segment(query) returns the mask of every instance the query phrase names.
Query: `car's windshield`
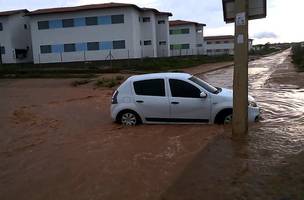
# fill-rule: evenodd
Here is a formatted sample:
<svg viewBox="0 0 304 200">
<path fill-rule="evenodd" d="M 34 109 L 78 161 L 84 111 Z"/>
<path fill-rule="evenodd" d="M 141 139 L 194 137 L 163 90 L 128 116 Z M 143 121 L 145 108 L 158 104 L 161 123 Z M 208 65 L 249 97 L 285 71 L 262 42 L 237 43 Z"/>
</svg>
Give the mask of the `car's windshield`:
<svg viewBox="0 0 304 200">
<path fill-rule="evenodd" d="M 190 78 L 189 79 L 189 80 L 197 84 L 205 89 L 209 92 L 215 94 L 219 93 L 220 91 L 220 89 L 213 86 L 197 77 L 193 76 Z"/>
</svg>

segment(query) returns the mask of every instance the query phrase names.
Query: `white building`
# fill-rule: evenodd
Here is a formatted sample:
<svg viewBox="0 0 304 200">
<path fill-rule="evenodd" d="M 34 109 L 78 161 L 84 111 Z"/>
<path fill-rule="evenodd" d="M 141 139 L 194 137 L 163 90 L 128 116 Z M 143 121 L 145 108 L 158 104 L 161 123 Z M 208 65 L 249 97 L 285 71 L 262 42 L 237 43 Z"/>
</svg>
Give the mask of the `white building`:
<svg viewBox="0 0 304 200">
<path fill-rule="evenodd" d="M 29 23 L 29 17 L 24 15 L 29 12 L 26 10 L 15 10 L 11 11 L 0 12 L 0 44 L 1 50 L 0 63 L 16 63 L 31 62 L 32 60 L 31 41 Z"/>
<path fill-rule="evenodd" d="M 166 12 L 159 12 L 158 10 L 149 8 L 141 8 L 132 4 L 110 3 L 100 4 L 71 7 L 44 9 L 33 11 L 28 14 L 31 18 L 31 29 L 34 63 L 45 63 L 64 62 L 87 61 L 113 59 L 120 59 L 150 57 L 170 56 L 169 47 L 169 25 L 168 18 L 173 14 Z"/>
<path fill-rule="evenodd" d="M 204 38 L 205 42 L 206 52 L 207 55 L 224 55 L 222 54 L 234 55 L 234 36 L 232 35 L 224 35 L 222 36 L 208 36 Z M 252 39 L 249 39 L 249 44 L 248 48 L 249 50 L 252 49 Z"/>
<path fill-rule="evenodd" d="M 170 44 L 171 56 L 175 56 L 190 55 L 204 54 L 204 35 L 203 33 L 205 24 L 194 22 L 188 21 L 177 20 L 173 21 L 170 21 Z"/>
</svg>

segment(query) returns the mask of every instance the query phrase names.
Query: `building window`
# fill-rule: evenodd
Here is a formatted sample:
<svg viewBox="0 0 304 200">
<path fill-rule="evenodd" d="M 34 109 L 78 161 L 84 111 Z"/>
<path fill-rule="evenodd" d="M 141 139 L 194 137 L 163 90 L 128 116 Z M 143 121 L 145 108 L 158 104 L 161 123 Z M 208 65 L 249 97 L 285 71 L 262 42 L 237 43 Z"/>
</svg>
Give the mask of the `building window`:
<svg viewBox="0 0 304 200">
<path fill-rule="evenodd" d="M 38 21 L 38 29 L 41 30 L 45 29 L 49 29 L 49 21 Z"/>
<path fill-rule="evenodd" d="M 74 27 L 74 19 L 65 19 L 63 20 L 62 21 L 63 27 L 67 28 L 68 27 Z"/>
<path fill-rule="evenodd" d="M 207 44 L 212 44 L 212 42 L 207 42 Z"/>
<path fill-rule="evenodd" d="M 51 45 L 42 45 L 41 44 L 40 49 L 41 54 L 53 53 L 52 52 L 52 50 Z"/>
<path fill-rule="evenodd" d="M 111 24 L 111 20 L 112 22 L 111 17 L 112 16 L 100 16 L 98 19 L 98 24 L 100 25 L 104 25 Z"/>
<path fill-rule="evenodd" d="M 188 44 L 182 44 L 181 47 L 181 49 L 190 49 L 190 45 Z"/>
<path fill-rule="evenodd" d="M 210 50 L 207 50 L 207 53 L 212 53 L 212 50 L 208 49 Z"/>
<path fill-rule="evenodd" d="M 86 25 L 86 21 L 85 18 L 75 18 L 74 21 L 74 26 L 76 27 L 85 26 Z"/>
<path fill-rule="evenodd" d="M 216 49 L 216 52 L 221 52 L 221 49 Z"/>
<path fill-rule="evenodd" d="M 225 44 L 226 42 L 226 44 L 230 42 L 228 41 L 224 41 Z"/>
<path fill-rule="evenodd" d="M 148 40 L 144 41 L 144 46 L 152 45 L 152 41 L 151 40 Z"/>
<path fill-rule="evenodd" d="M 3 55 L 5 54 L 5 47 L 3 46 L 1 46 L 0 50 L 0 54 Z"/>
<path fill-rule="evenodd" d="M 62 28 L 62 20 L 53 20 L 49 21 L 49 28 L 51 29 Z"/>
<path fill-rule="evenodd" d="M 28 29 L 28 28 L 27 24 L 24 24 L 24 29 Z"/>
<path fill-rule="evenodd" d="M 170 45 L 170 49 L 173 50 L 188 49 L 190 49 L 190 44 L 173 44 L 175 45 Z"/>
<path fill-rule="evenodd" d="M 197 47 L 202 47 L 204 45 L 200 44 L 197 44 Z"/>
<path fill-rule="evenodd" d="M 140 46 L 142 46 L 142 41 L 140 39 Z"/>
<path fill-rule="evenodd" d="M 125 49 L 125 40 L 120 40 L 118 41 L 113 41 L 113 49 Z"/>
<path fill-rule="evenodd" d="M 3 26 L 1 22 L 0 25 L 0 31 L 3 31 Z"/>
<path fill-rule="evenodd" d="M 71 43 L 73 44 L 64 44 L 64 52 L 75 52 L 76 50 L 75 44 Z"/>
<path fill-rule="evenodd" d="M 62 45 L 52 45 L 52 53 L 62 53 L 64 50 L 64 46 Z"/>
<path fill-rule="evenodd" d="M 150 22 L 151 21 L 150 17 L 143 17 L 143 22 Z"/>
<path fill-rule="evenodd" d="M 124 23 L 124 15 L 113 15 L 111 16 L 112 24 L 117 24 Z"/>
<path fill-rule="evenodd" d="M 88 41 L 87 46 L 88 51 L 95 51 L 99 50 L 99 42 L 89 42 Z"/>
<path fill-rule="evenodd" d="M 170 35 L 181 34 L 189 34 L 190 33 L 190 29 L 171 29 L 170 31 Z"/>
<path fill-rule="evenodd" d="M 190 29 L 186 28 L 188 29 L 181 29 L 181 34 L 189 34 L 190 33 Z"/>
<path fill-rule="evenodd" d="M 159 19 L 158 24 L 165 24 L 165 20 L 160 20 Z"/>
<path fill-rule="evenodd" d="M 138 17 L 139 21 L 140 23 L 141 21 L 141 17 Z"/>
<path fill-rule="evenodd" d="M 87 17 L 85 18 L 86 24 L 87 26 L 91 26 L 99 24 L 98 23 L 98 18 L 96 17 Z"/>
<path fill-rule="evenodd" d="M 220 41 L 216 41 L 216 44 L 221 44 L 221 42 Z"/>
<path fill-rule="evenodd" d="M 159 45 L 166 45 L 168 43 L 165 41 L 161 41 L 160 40 Z"/>
</svg>

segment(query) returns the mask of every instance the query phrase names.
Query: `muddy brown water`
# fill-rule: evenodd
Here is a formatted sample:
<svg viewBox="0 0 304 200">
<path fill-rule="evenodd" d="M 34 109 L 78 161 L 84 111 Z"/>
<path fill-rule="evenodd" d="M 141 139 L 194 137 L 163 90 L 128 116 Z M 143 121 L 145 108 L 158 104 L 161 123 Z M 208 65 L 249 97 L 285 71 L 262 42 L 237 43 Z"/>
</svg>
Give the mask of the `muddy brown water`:
<svg viewBox="0 0 304 200">
<path fill-rule="evenodd" d="M 289 51 L 284 52 L 276 55 L 251 62 L 249 66 L 249 94 L 254 97 L 261 108 L 262 118 L 261 122 L 255 126 L 251 128 L 249 135 L 250 139 L 259 140 L 258 144 L 251 144 L 254 148 L 265 149 L 269 149 L 276 152 L 278 157 L 290 154 L 293 154 L 303 150 L 304 144 L 304 90 L 295 85 L 285 85 L 273 83 L 269 81 L 270 77 L 276 70 L 288 67 L 286 61 Z M 232 80 L 233 68 L 220 70 L 206 74 L 205 76 L 207 80 L 215 85 L 220 85 L 224 87 L 232 88 Z"/>
<path fill-rule="evenodd" d="M 238 141 L 231 140 L 231 127 L 227 127 L 227 134 L 219 137 L 206 148 L 196 156 L 172 186 L 163 194 L 163 199 L 283 199 L 304 199 L 304 156 L 302 152 L 304 148 L 304 90 L 296 85 L 282 85 L 271 81 L 271 75 L 280 69 L 286 68 L 290 66 L 290 62 L 287 58 L 291 51 L 288 50 L 281 53 L 250 62 L 249 69 L 249 94 L 253 96 L 256 100 L 261 109 L 262 119 L 259 123 L 250 126 L 249 134 L 244 140 Z M 227 68 L 208 73 L 201 76 L 204 79 L 216 86 L 232 88 L 233 76 L 233 68 Z"/>
</svg>

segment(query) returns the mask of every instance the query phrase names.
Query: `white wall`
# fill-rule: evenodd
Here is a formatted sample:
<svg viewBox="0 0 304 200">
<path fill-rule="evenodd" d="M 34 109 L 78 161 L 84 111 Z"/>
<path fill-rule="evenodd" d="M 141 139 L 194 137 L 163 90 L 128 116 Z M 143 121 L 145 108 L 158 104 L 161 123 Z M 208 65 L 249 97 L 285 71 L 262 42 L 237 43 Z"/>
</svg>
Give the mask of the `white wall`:
<svg viewBox="0 0 304 200">
<path fill-rule="evenodd" d="M 181 44 L 190 44 L 190 48 L 188 49 L 174 50 L 170 50 L 171 54 L 171 56 L 193 55 L 199 54 L 203 54 L 204 52 L 204 46 L 203 31 L 203 27 L 201 27 L 202 31 L 203 32 L 197 32 L 197 27 L 193 24 L 188 24 L 190 25 L 186 25 L 172 26 L 171 25 L 170 30 L 183 29 L 187 28 L 190 30 L 189 34 L 171 34 L 170 37 L 170 45 Z M 197 46 L 198 44 L 202 44 L 202 48 Z"/>
<path fill-rule="evenodd" d="M 60 62 L 61 60 L 48 58 L 50 57 L 46 55 L 40 55 L 40 45 L 49 45 L 73 43 L 99 42 L 104 41 L 125 40 L 125 44 L 124 55 L 128 55 L 128 50 L 130 58 L 137 57 L 134 45 L 135 43 L 132 31 L 132 27 L 136 27 L 134 14 L 135 10 L 131 8 L 126 8 L 124 9 L 110 9 L 101 11 L 85 11 L 74 13 L 64 13 L 59 15 L 57 14 L 46 15 L 32 16 L 31 21 L 31 30 L 33 41 L 34 62 L 39 63 Z M 38 21 L 62 19 L 85 17 L 90 17 L 108 15 L 124 14 L 124 24 L 114 24 L 90 26 L 86 26 L 65 28 L 38 30 Z M 88 56 L 88 60 L 104 60 L 109 54 L 110 50 L 103 50 L 93 52 L 86 52 Z M 75 57 L 79 57 L 79 52 L 70 52 L 68 58 L 63 59 L 63 62 L 70 62 L 81 59 Z M 122 53 L 120 49 L 117 53 L 115 52 L 119 50 L 111 50 L 115 60 L 116 59 L 123 59 L 120 56 Z M 126 56 L 122 57 L 126 59 Z"/>
<path fill-rule="evenodd" d="M 207 55 L 220 55 L 225 54 L 234 55 L 234 39 L 220 39 L 214 40 L 216 39 L 205 40 L 206 51 L 205 51 Z M 249 39 L 248 50 L 251 50 L 252 48 L 252 41 L 250 40 Z M 210 42 L 213 44 L 208 44 L 208 42 Z M 225 43 L 226 40 L 229 43 Z M 219 44 L 215 43 L 218 42 L 219 42 Z"/>
<path fill-rule="evenodd" d="M 40 45 L 51 45 L 73 43 L 79 43 L 96 42 L 120 40 L 125 40 L 126 48 L 124 49 L 112 49 L 111 52 L 114 59 L 141 58 L 139 57 L 157 57 L 157 52 L 156 25 L 155 27 L 156 19 L 155 15 L 152 11 L 140 12 L 133 8 L 114 8 L 116 9 L 97 10 L 58 14 L 51 14 L 32 16 L 31 21 L 31 27 L 34 61 L 36 63 L 67 62 L 86 60 L 105 60 L 109 54 L 110 50 L 88 51 L 86 53 L 72 52 L 60 55 L 42 55 L 40 52 Z M 63 28 L 40 30 L 38 30 L 38 21 L 46 21 L 60 19 L 78 18 L 109 15 L 119 15 L 124 14 L 124 23 L 118 24 L 114 24 Z M 146 23 L 142 23 L 142 17 L 150 17 L 151 21 Z M 153 45 L 144 46 L 144 40 L 151 40 Z M 142 45 L 139 44 L 142 39 Z M 168 16 L 166 16 L 167 20 L 168 22 Z M 140 16 L 141 21 L 138 20 Z"/>
<path fill-rule="evenodd" d="M 5 47 L 5 53 L 6 54 L 2 55 L 2 59 L 3 63 L 13 63 L 32 62 L 31 38 L 30 34 L 29 19 L 26 15 L 25 17 L 23 12 L 19 14 L 17 14 L 5 17 L 0 17 L 0 21 L 3 25 L 3 31 L 0 31 L 0 44 Z M 25 59 L 17 59 L 15 53 L 15 49 L 26 49 L 29 48 L 29 50 Z M 27 24 L 27 29 L 24 28 L 24 24 Z"/>
<path fill-rule="evenodd" d="M 166 57 L 170 56 L 170 50 L 169 31 L 169 23 L 168 16 L 159 15 L 157 16 L 156 17 L 156 24 L 155 22 L 156 29 L 156 33 L 157 43 L 156 41 L 157 49 L 157 53 L 158 57 Z M 164 20 L 165 22 L 165 24 L 158 24 L 158 20 L 159 22 L 160 20 Z M 165 41 L 166 43 L 165 45 L 161 45 L 158 43 L 162 41 Z"/>
</svg>

